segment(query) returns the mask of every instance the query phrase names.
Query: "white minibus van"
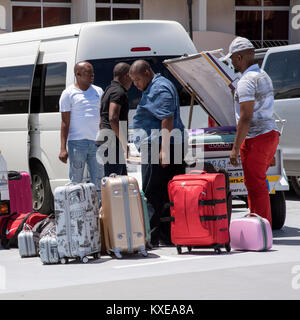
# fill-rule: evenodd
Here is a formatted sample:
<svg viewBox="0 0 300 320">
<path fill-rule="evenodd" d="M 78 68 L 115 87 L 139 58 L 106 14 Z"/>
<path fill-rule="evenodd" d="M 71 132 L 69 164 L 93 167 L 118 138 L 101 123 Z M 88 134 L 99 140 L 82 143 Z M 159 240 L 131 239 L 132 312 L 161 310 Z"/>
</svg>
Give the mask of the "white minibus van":
<svg viewBox="0 0 300 320">
<path fill-rule="evenodd" d="M 7 163 L 8 170 L 22 170 L 31 172 L 34 209 L 46 213 L 53 209 L 53 192 L 55 187 L 68 183 L 68 166 L 59 161 L 61 117 L 59 111 L 59 99 L 62 91 L 75 81 L 73 69 L 76 62 L 87 60 L 94 66 L 95 76 L 95 84 L 104 88 L 111 83 L 113 66 L 119 62 L 124 61 L 130 64 L 137 59 L 144 59 L 148 61 L 155 72 L 159 72 L 171 79 L 178 89 L 182 110 L 183 121 L 187 124 L 190 101 L 190 96 L 172 76 L 162 63 L 166 59 L 173 58 L 187 54 L 193 54 L 197 52 L 196 48 L 185 30 L 179 23 L 170 21 L 133 21 L 95 22 L 62 26 L 3 34 L 0 38 L 0 148 Z M 205 113 L 199 106 L 195 106 L 192 127 L 207 127 L 207 117 Z M 130 118 L 131 120 L 141 94 L 133 85 L 128 93 L 130 102 Z"/>
<path fill-rule="evenodd" d="M 284 168 L 293 188 L 298 196 L 300 196 L 300 44 L 291 45 L 271 48 L 266 52 L 262 65 L 262 67 L 272 79 L 274 90 L 274 108 L 279 117 L 286 120 L 283 130 L 283 134 L 280 138 L 280 145 L 283 151 Z"/>
</svg>

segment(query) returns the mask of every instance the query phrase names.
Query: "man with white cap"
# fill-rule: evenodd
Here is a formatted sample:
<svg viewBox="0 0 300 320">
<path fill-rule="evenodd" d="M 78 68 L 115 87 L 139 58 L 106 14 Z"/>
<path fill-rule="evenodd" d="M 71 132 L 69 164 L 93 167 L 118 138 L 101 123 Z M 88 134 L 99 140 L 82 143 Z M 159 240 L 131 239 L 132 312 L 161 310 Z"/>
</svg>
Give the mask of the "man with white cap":
<svg viewBox="0 0 300 320">
<path fill-rule="evenodd" d="M 244 181 L 248 191 L 248 201 L 250 212 L 255 213 L 269 220 L 272 226 L 272 220 L 268 186 L 266 174 L 276 151 L 279 140 L 279 133 L 273 115 L 274 111 L 273 109 L 274 99 L 272 82 L 269 76 L 254 63 L 254 47 L 248 39 L 240 37 L 236 37 L 232 42 L 230 46 L 228 55 L 223 58 L 223 60 L 230 58 L 236 71 L 241 73 L 242 75 L 237 85 L 234 97 L 237 125 L 237 132 L 230 158 L 232 165 L 237 166 L 239 153 L 240 153 L 244 174 Z"/>
</svg>

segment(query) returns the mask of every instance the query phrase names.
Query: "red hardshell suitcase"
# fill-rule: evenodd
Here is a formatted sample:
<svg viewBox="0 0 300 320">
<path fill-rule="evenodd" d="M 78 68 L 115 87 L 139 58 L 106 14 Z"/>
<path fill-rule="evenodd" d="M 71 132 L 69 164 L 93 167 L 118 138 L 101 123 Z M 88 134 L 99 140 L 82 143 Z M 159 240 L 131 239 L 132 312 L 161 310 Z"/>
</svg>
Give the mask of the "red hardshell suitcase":
<svg viewBox="0 0 300 320">
<path fill-rule="evenodd" d="M 168 191 L 170 200 L 171 222 L 171 240 L 177 247 L 178 254 L 182 253 L 181 246 L 188 246 L 189 253 L 193 247 L 213 247 L 217 253 L 221 253 L 221 247 L 225 247 L 227 252 L 231 251 L 230 244 L 228 216 L 226 198 L 225 175 L 221 173 L 206 173 L 206 171 L 192 171 L 188 174 L 180 175 L 175 176 L 168 184 Z"/>
<path fill-rule="evenodd" d="M 32 195 L 31 186 L 31 181 L 29 173 L 25 172 L 8 171 L 8 182 L 10 202 L 10 214 L 15 212 L 20 213 L 29 212 L 33 211 Z"/>
</svg>

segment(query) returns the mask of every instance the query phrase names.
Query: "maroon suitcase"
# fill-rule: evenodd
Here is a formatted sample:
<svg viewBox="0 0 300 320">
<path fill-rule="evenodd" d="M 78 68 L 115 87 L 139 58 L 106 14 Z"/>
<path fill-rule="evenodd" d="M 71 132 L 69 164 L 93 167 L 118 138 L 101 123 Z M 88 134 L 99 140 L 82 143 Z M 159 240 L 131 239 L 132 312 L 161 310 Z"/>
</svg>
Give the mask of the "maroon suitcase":
<svg viewBox="0 0 300 320">
<path fill-rule="evenodd" d="M 10 202 L 10 213 L 17 212 L 17 213 L 32 212 L 33 210 L 31 183 L 30 175 L 26 172 L 8 171 L 8 182 Z"/>
<path fill-rule="evenodd" d="M 188 174 L 175 176 L 168 184 L 168 191 L 170 200 L 171 220 L 171 240 L 177 246 L 177 250 L 180 255 L 182 246 L 188 246 L 189 253 L 193 247 L 213 247 L 217 253 L 221 253 L 221 248 L 225 247 L 228 252 L 230 251 L 229 226 L 228 219 L 225 176 L 220 173 L 207 173 L 204 171 L 192 171 Z"/>
</svg>

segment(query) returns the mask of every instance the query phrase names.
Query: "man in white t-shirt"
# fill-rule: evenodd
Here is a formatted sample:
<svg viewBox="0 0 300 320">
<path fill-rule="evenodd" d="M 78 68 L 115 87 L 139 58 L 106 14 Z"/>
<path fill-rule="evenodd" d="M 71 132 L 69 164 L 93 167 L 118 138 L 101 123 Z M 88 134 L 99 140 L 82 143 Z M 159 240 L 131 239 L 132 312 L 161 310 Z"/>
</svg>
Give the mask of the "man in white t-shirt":
<svg viewBox="0 0 300 320">
<path fill-rule="evenodd" d="M 100 202 L 101 198 L 100 189 L 100 182 L 103 175 L 103 166 L 97 162 L 96 157 L 97 146 L 95 144 L 96 137 L 98 132 L 100 120 L 100 108 L 103 91 L 100 87 L 93 85 L 94 77 L 94 73 L 93 66 L 89 63 L 84 61 L 76 64 L 74 70 L 76 80 L 75 84 L 71 85 L 62 92 L 59 102 L 62 122 L 61 123 L 61 146 L 59 158 L 63 163 L 67 163 L 68 157 L 70 162 L 70 169 L 69 174 L 71 182 L 78 183 L 82 182 L 84 170 L 86 163 L 91 177 L 91 182 L 95 184 Z"/>
</svg>

